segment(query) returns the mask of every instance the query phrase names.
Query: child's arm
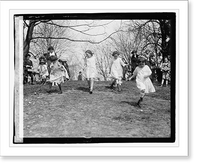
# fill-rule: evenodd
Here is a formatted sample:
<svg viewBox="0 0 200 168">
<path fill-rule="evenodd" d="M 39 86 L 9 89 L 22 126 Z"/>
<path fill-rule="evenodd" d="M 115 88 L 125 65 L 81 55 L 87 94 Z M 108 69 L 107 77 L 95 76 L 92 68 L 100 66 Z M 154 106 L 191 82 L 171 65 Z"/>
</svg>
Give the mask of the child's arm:
<svg viewBox="0 0 200 168">
<path fill-rule="evenodd" d="M 131 79 L 136 77 L 137 73 L 137 68 L 136 68 L 133 73 L 134 74 L 127 79 L 130 80 L 131 80 Z"/>
<path fill-rule="evenodd" d="M 132 80 L 131 79 L 136 77 L 136 75 L 134 74 L 128 78 L 128 80 Z"/>
</svg>

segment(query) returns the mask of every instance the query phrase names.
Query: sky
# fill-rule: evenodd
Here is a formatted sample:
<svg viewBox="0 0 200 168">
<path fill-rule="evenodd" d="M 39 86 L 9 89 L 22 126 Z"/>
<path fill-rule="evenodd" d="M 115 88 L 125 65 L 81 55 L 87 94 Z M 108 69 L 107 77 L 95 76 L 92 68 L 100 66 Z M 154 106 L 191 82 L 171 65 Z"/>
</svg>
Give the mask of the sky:
<svg viewBox="0 0 200 168">
<path fill-rule="evenodd" d="M 70 30 L 71 33 L 70 38 L 84 40 L 91 40 L 97 42 L 102 40 L 112 33 L 119 29 L 121 20 L 96 20 L 94 23 L 93 22 L 92 20 L 83 20 L 79 21 L 74 21 L 70 24 L 73 25 L 89 24 L 93 23 L 93 24 L 90 26 L 95 26 L 93 27 L 84 26 L 76 27 L 72 27 L 79 31 L 83 31 L 90 35 L 86 35 L 82 33 L 80 33 L 76 31 Z M 91 49 L 95 46 L 94 45 L 86 42 L 73 42 L 72 41 L 70 50 L 66 51 L 66 53 L 62 54 L 61 57 L 63 59 L 71 60 L 73 62 L 78 60 L 83 59 L 84 55 L 84 51 L 89 50 L 87 49 L 93 50 Z M 101 26 L 96 26 L 98 25 L 103 25 Z"/>
</svg>

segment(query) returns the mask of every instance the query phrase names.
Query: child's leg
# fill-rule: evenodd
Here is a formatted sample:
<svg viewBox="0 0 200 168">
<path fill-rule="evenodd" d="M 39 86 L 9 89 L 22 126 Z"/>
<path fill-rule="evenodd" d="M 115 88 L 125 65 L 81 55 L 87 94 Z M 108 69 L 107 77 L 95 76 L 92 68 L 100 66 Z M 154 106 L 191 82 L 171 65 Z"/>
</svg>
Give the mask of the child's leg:
<svg viewBox="0 0 200 168">
<path fill-rule="evenodd" d="M 163 72 L 162 77 L 161 87 L 162 87 L 166 78 L 166 74 L 167 73 Z"/>
<path fill-rule="evenodd" d="M 164 83 L 164 79 L 162 79 L 161 85 L 162 87 Z"/>
<path fill-rule="evenodd" d="M 49 83 L 49 92 L 48 90 L 49 94 L 51 92 L 52 84 L 53 83 Z"/>
<path fill-rule="evenodd" d="M 121 85 L 122 83 L 121 78 L 117 80 L 117 85 L 119 93 L 121 90 Z"/>
<path fill-rule="evenodd" d="M 165 79 L 165 73 L 163 72 L 162 80 L 161 85 L 162 86 L 163 86 Z"/>
<path fill-rule="evenodd" d="M 166 87 L 168 85 L 169 77 L 169 73 L 167 73 L 166 76 Z"/>
<path fill-rule="evenodd" d="M 168 84 L 168 80 L 166 78 L 166 87 Z"/>
<path fill-rule="evenodd" d="M 142 105 L 140 103 L 142 102 L 145 95 L 145 90 L 141 90 L 140 93 L 140 98 L 137 103 L 138 106 L 141 107 L 140 105 Z"/>
<path fill-rule="evenodd" d="M 32 72 L 30 73 L 29 74 L 31 78 L 31 84 L 33 84 L 34 78 L 34 76 Z"/>
<path fill-rule="evenodd" d="M 89 90 L 90 88 L 90 79 L 87 79 Z"/>
<path fill-rule="evenodd" d="M 110 87 L 112 90 L 116 82 L 116 80 L 114 80 L 111 85 Z"/>
<path fill-rule="evenodd" d="M 92 77 L 90 80 L 90 93 L 92 94 L 93 89 L 94 85 L 94 79 Z"/>
<path fill-rule="evenodd" d="M 62 94 L 62 91 L 61 84 L 58 84 L 59 90 L 60 90 L 59 94 Z"/>
</svg>

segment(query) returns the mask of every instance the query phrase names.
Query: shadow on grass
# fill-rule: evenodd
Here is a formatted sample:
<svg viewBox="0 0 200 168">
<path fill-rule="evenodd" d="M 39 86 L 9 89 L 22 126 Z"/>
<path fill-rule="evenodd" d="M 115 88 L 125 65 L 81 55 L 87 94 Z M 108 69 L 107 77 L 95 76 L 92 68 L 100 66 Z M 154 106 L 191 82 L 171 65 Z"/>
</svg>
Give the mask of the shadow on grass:
<svg viewBox="0 0 200 168">
<path fill-rule="evenodd" d="M 129 104 L 129 105 L 137 107 L 137 102 L 132 102 L 126 101 L 122 101 L 119 103 L 125 104 Z"/>
<path fill-rule="evenodd" d="M 89 88 L 83 87 L 80 87 L 76 88 L 76 90 L 80 90 L 85 92 L 89 92 Z"/>
<path fill-rule="evenodd" d="M 105 86 L 106 89 L 112 89 L 110 90 L 114 89 L 110 86 Z"/>
<path fill-rule="evenodd" d="M 50 89 L 46 90 L 46 93 L 50 94 L 53 93 L 59 93 L 59 89 L 53 89 L 49 90 Z"/>
</svg>

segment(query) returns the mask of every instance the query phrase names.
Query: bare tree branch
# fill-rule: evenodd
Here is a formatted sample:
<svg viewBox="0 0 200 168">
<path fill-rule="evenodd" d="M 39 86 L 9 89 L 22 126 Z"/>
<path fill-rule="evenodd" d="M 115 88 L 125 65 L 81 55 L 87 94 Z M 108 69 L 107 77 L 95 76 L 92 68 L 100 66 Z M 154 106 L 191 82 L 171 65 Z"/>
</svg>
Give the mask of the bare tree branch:
<svg viewBox="0 0 200 168">
<path fill-rule="evenodd" d="M 25 23 L 26 27 L 30 27 L 29 26 L 24 19 L 24 25 Z"/>
<path fill-rule="evenodd" d="M 73 39 L 65 37 L 46 37 L 38 36 L 31 38 L 34 39 L 61 39 L 68 40 L 74 42 L 87 42 L 93 44 L 99 44 L 108 39 L 113 35 L 119 32 L 120 31 L 122 30 L 117 30 L 119 31 L 116 31 L 112 33 L 108 36 L 102 40 L 98 41 L 85 40 Z"/>
<path fill-rule="evenodd" d="M 113 20 L 107 23 L 95 25 L 93 25 L 94 21 L 91 23 L 86 24 L 72 25 L 59 25 L 55 23 L 53 21 L 46 23 L 48 24 L 57 26 L 62 27 L 68 28 L 79 27 L 84 27 L 82 26 L 93 28 L 94 27 L 98 27 L 107 25 L 113 22 Z"/>
<path fill-rule="evenodd" d="M 105 32 L 100 34 L 89 34 L 84 32 L 86 31 L 81 31 L 74 28 L 70 28 L 72 27 L 68 28 L 70 29 L 77 32 L 81 33 L 85 35 L 92 36 L 96 36 L 105 35 Z"/>
</svg>

